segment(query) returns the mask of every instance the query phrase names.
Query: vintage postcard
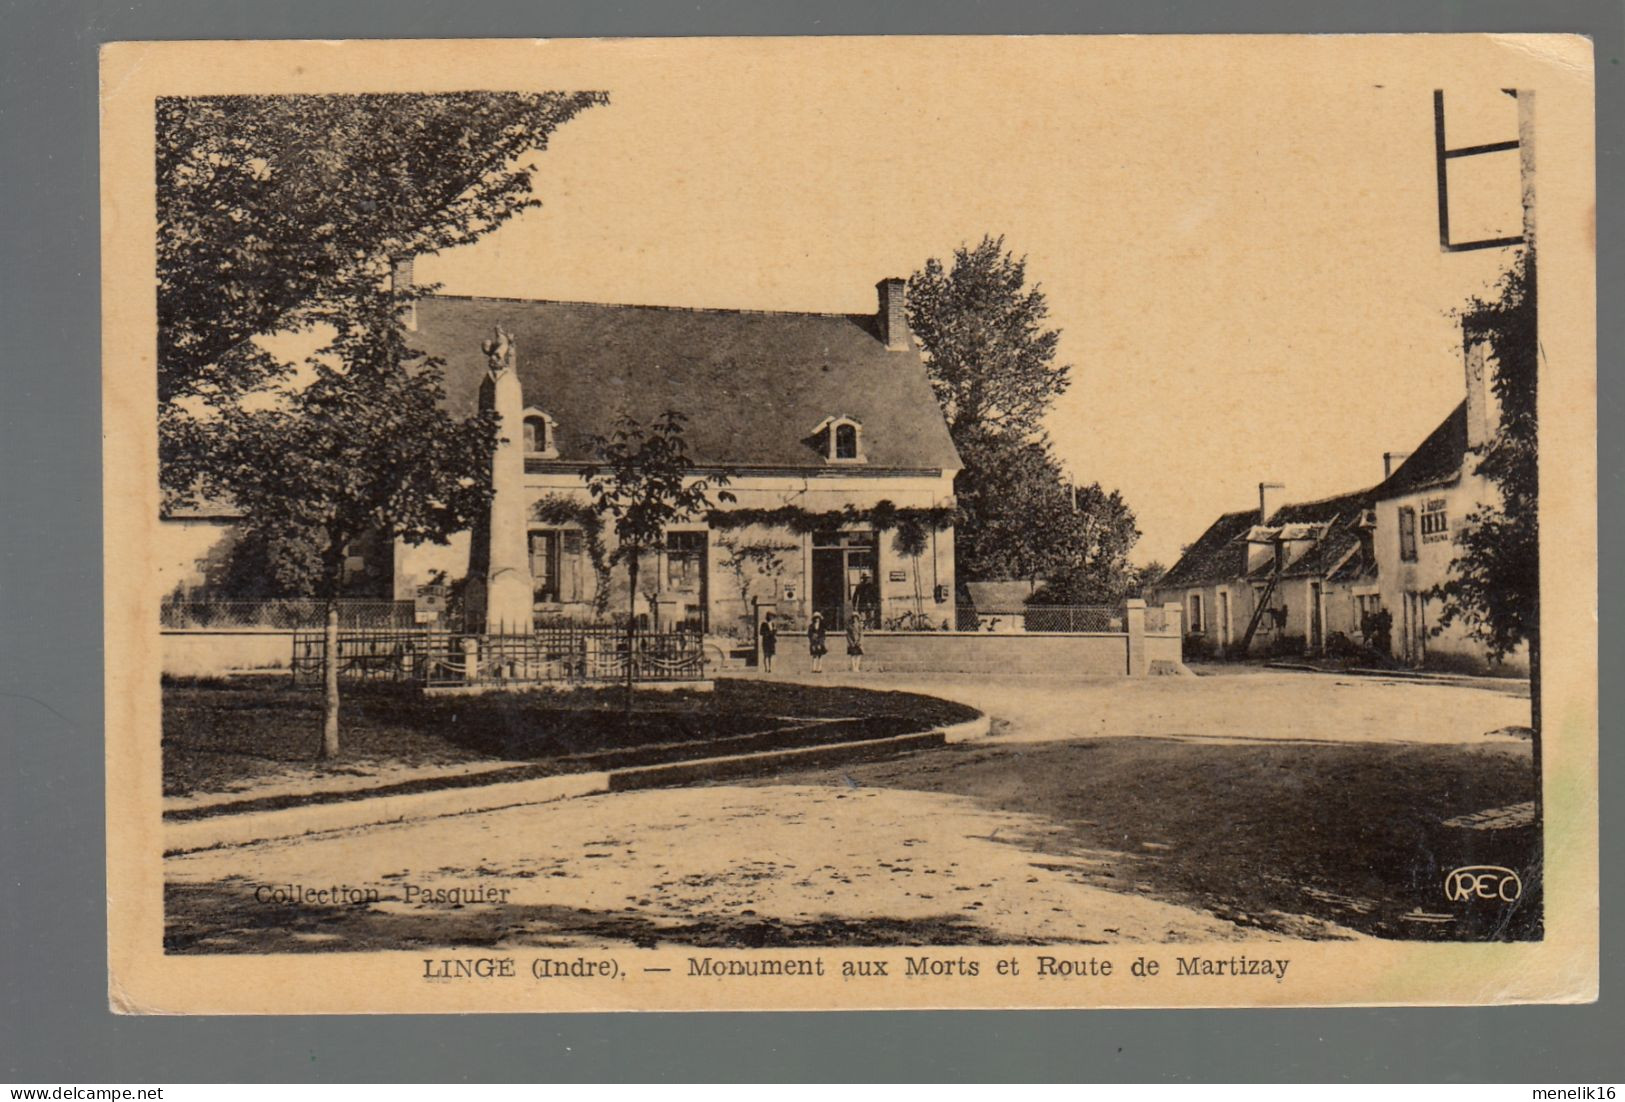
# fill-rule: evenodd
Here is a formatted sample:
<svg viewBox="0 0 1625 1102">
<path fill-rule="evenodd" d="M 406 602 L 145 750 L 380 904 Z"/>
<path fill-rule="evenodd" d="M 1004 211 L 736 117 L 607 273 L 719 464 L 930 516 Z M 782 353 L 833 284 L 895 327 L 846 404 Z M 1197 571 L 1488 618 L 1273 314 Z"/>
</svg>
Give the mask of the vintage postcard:
<svg viewBox="0 0 1625 1102">
<path fill-rule="evenodd" d="M 1367 1005 L 1590 1001 L 1598 987 L 1595 326 L 1592 43 L 1572 35 L 125 42 L 102 50 L 109 1000 L 119 1013 L 234 1013 Z"/>
</svg>

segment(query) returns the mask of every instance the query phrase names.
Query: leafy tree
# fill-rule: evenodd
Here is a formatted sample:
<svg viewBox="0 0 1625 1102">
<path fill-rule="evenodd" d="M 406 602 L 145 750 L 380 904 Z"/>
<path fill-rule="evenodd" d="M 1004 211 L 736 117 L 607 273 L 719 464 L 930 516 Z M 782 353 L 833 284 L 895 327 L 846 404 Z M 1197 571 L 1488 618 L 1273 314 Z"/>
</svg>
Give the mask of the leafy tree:
<svg viewBox="0 0 1625 1102">
<path fill-rule="evenodd" d="M 926 354 L 928 375 L 964 465 L 954 484 L 961 517 L 956 532 L 957 571 L 965 580 L 1049 577 L 1053 600 L 1112 600 L 1132 582 L 1125 554 L 1138 535 L 1132 514 L 1118 495 L 1094 485 L 1074 493 L 1043 431 L 1042 420 L 1070 383 L 1071 366 L 1056 362 L 1060 330 L 1044 328 L 1049 308 L 1040 287 L 1026 285 L 1026 261 L 1006 250 L 1003 237 L 984 236 L 975 247 L 960 246 L 949 265 L 933 257 L 909 280 L 907 305 L 909 321 Z"/>
<path fill-rule="evenodd" d="M 929 377 L 956 444 L 976 435 L 991 433 L 1022 439 L 1039 435 L 1043 416 L 1069 384 L 1070 366 L 1055 363 L 1060 331 L 1042 327 L 1049 309 L 1039 286 L 1025 287 L 1026 260 L 1005 251 L 1003 237 L 985 236 L 975 248 L 961 247 L 955 251 L 951 268 L 934 257 L 910 278 L 907 290 L 907 320 L 926 353 Z"/>
<path fill-rule="evenodd" d="M 1452 577 L 1438 589 L 1443 601 L 1441 627 L 1460 618 L 1498 661 L 1523 643 L 1538 640 L 1539 622 L 1537 377 L 1536 301 L 1532 262 L 1522 259 L 1503 278 L 1493 299 L 1474 301 L 1464 315 L 1464 341 L 1487 340 L 1497 361 L 1492 387 L 1501 409 L 1497 432 L 1476 457 L 1476 472 L 1496 485 L 1500 501 L 1480 505 L 1468 518 L 1455 540 L 1459 553 L 1452 565 Z"/>
<path fill-rule="evenodd" d="M 1501 409 L 1497 433 L 1477 455 L 1475 471 L 1497 487 L 1499 501 L 1479 504 L 1454 539 L 1458 551 L 1448 580 L 1432 592 L 1442 599 L 1440 629 L 1460 619 L 1486 647 L 1493 659 L 1500 660 L 1522 643 L 1528 644 L 1532 681 L 1531 703 L 1534 762 L 1538 779 L 1542 754 L 1540 723 L 1541 708 L 1537 386 L 1539 353 L 1536 266 L 1532 248 L 1523 251 L 1488 300 L 1474 299 L 1463 313 L 1464 341 L 1488 340 L 1496 362 L 1492 388 Z"/>
<path fill-rule="evenodd" d="M 490 455 L 496 439 L 497 421 L 490 412 L 455 421 L 444 412 L 439 364 L 407 349 L 393 294 L 377 289 L 370 294 L 351 288 L 342 311 L 329 304 L 334 339 L 308 364 L 313 376 L 306 385 L 284 391 L 271 406 L 227 410 L 212 429 L 214 460 L 204 472 L 206 489 L 227 494 L 243 512 L 244 539 L 265 549 L 266 567 L 282 591 L 320 598 L 326 605 L 325 705 L 321 757 L 339 754 L 338 607 L 348 549 L 366 536 L 442 543 L 484 514 L 490 499 Z"/>
<path fill-rule="evenodd" d="M 729 475 L 717 473 L 708 479 L 695 477 L 684 433 L 685 414 L 669 409 L 647 426 L 623 413 L 609 436 L 595 435 L 590 442 L 596 461 L 582 472 L 595 510 L 612 518 L 617 543 L 610 560 L 626 563 L 629 579 L 627 631 L 627 676 L 628 708 L 634 676 L 635 610 L 641 556 L 663 547 L 666 529 L 672 524 L 702 516 L 712 508 L 711 489 L 729 485 Z M 719 489 L 718 502 L 736 501 L 732 493 Z"/>
<path fill-rule="evenodd" d="M 894 535 L 894 546 L 896 551 L 912 560 L 912 573 L 915 604 L 915 627 L 923 625 L 923 597 L 920 570 L 920 558 L 929 546 L 930 534 L 926 526 L 912 520 L 906 520 L 899 523 Z"/>
<path fill-rule="evenodd" d="M 766 540 L 745 542 L 725 537 L 719 541 L 719 547 L 727 553 L 722 565 L 733 576 L 747 620 L 754 624 L 751 609 L 753 582 L 759 578 L 775 580 L 783 575 L 786 564 L 783 556 L 800 551 L 800 545 Z"/>
<path fill-rule="evenodd" d="M 1134 595 L 1143 597 L 1149 592 L 1153 591 L 1157 585 L 1168 572 L 1168 568 L 1158 560 L 1154 560 L 1135 570 L 1134 587 L 1135 591 Z"/>
<path fill-rule="evenodd" d="M 293 367 L 272 355 L 256 338 L 342 322 L 356 287 L 381 280 L 390 258 L 431 252 L 475 241 L 539 201 L 532 195 L 530 154 L 544 149 L 552 131 L 591 105 L 607 102 L 603 93 L 475 93 L 448 94 L 252 95 L 160 98 L 156 104 L 157 278 L 161 477 L 170 495 L 185 497 L 210 463 L 210 449 L 220 438 L 197 413 L 230 406 L 254 391 L 288 377 Z"/>
<path fill-rule="evenodd" d="M 957 570 L 967 579 L 1049 579 L 1042 601 L 1053 603 L 1110 603 L 1122 597 L 1132 579 L 1127 557 L 1139 535 L 1133 513 L 1117 491 L 1106 492 L 1097 483 L 1075 488 L 1069 482 L 1046 441 L 1014 441 L 1000 434 L 969 434 L 959 448 L 965 466 L 956 480 L 956 495 L 964 521 L 956 533 Z"/>
<path fill-rule="evenodd" d="M 1055 520 L 1059 533 L 1054 563 L 1048 568 L 1048 583 L 1033 597 L 1033 603 L 1113 605 L 1140 592 L 1140 575 L 1126 560 L 1139 535 L 1135 516 L 1117 491 L 1106 492 L 1096 483 L 1076 488 L 1069 512 Z"/>
</svg>

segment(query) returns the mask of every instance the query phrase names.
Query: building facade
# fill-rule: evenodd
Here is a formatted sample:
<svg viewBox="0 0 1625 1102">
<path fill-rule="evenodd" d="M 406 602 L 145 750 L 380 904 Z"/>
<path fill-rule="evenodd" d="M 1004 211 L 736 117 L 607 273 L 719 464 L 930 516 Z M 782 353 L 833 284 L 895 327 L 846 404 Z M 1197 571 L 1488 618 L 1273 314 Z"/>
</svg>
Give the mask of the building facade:
<svg viewBox="0 0 1625 1102">
<path fill-rule="evenodd" d="M 917 610 L 929 617 L 953 615 L 953 479 L 960 464 L 905 319 L 903 279 L 882 280 L 874 315 L 784 313 L 430 296 L 416 304 L 410 344 L 443 361 L 448 401 L 454 414 L 494 408 L 503 426 L 493 465 L 494 498 L 488 523 L 441 546 L 397 544 L 392 557 L 393 595 L 410 601 L 428 583 L 462 581 L 469 607 L 495 631 L 539 621 L 625 615 L 629 597 L 640 620 L 721 634 L 747 635 L 758 603 L 799 625 L 817 610 L 835 627 L 860 607 L 876 625 Z M 585 474 L 594 461 L 593 440 L 610 434 L 623 413 L 647 425 L 667 410 L 680 411 L 696 477 L 728 476 L 733 502 L 668 529 L 663 547 L 640 560 L 638 594 L 630 595 L 625 567 L 605 568 L 614 541 L 612 521 L 592 512 Z M 929 514 L 925 550 L 916 557 L 898 550 L 899 517 L 916 523 Z"/>
<path fill-rule="evenodd" d="M 1222 514 L 1156 585 L 1153 603 L 1177 602 L 1183 610 L 1186 634 L 1194 649 L 1218 656 L 1237 656 L 1246 653 L 1321 653 L 1338 637 L 1360 641 L 1365 614 L 1376 610 L 1379 600 L 1372 537 L 1371 494 L 1369 490 L 1308 502 L 1281 505 L 1282 486 L 1261 482 L 1259 508 Z"/>
<path fill-rule="evenodd" d="M 1392 646 L 1394 657 L 1409 664 L 1481 670 L 1489 665 L 1486 649 L 1459 619 L 1446 627 L 1441 624 L 1441 606 L 1434 589 L 1449 580 L 1459 551 L 1454 540 L 1473 512 L 1499 504 L 1499 490 L 1476 471 L 1482 451 L 1498 430 L 1500 414 L 1493 387 L 1494 355 L 1487 342 L 1473 337 L 1471 326 L 1464 328 L 1465 398 L 1379 488 L 1374 496 L 1377 521 L 1376 552 L 1382 599 L 1393 617 Z M 1514 672 L 1528 672 L 1526 647 L 1506 657 L 1503 666 Z"/>
</svg>

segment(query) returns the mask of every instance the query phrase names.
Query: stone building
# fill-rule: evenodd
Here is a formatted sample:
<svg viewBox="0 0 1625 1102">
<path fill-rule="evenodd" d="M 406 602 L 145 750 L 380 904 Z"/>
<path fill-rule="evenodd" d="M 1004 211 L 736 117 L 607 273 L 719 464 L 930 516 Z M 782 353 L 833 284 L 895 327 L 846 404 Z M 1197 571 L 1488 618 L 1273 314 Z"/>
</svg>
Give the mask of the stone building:
<svg viewBox="0 0 1625 1102">
<path fill-rule="evenodd" d="M 772 602 L 780 615 L 800 624 L 816 609 L 838 626 L 860 602 L 879 623 L 922 606 L 927 615 L 953 615 L 953 529 L 947 525 L 958 458 L 905 319 L 903 279 L 878 283 L 878 310 L 868 315 L 701 309 L 432 295 L 418 301 L 411 320 L 410 344 L 443 361 L 449 406 L 459 416 L 486 405 L 501 414 L 502 440 L 493 459 L 495 495 L 488 524 L 445 545 L 395 546 L 391 568 L 394 598 L 407 601 L 431 578 L 466 579 L 471 602 L 495 629 L 559 618 L 587 620 L 626 612 L 627 572 L 603 569 L 613 523 L 592 513 L 583 472 L 591 465 L 593 437 L 610 433 L 623 412 L 647 424 L 669 408 L 685 414 L 686 439 L 697 477 L 727 472 L 736 502 L 718 507 L 759 523 L 710 523 L 699 517 L 669 529 L 663 550 L 640 563 L 638 616 L 715 633 L 744 635 L 753 602 Z M 919 557 L 900 554 L 894 534 L 898 516 L 935 517 Z"/>
<path fill-rule="evenodd" d="M 1372 539 L 1371 489 L 1308 502 L 1281 504 L 1282 487 L 1275 483 L 1260 483 L 1260 507 L 1220 515 L 1157 584 L 1153 603 L 1178 602 L 1183 610 L 1187 637 L 1216 655 L 1238 655 L 1256 608 L 1264 604 L 1249 649 L 1251 653 L 1320 653 L 1335 634 L 1359 640 L 1363 615 L 1377 608 L 1378 586 Z"/>
<path fill-rule="evenodd" d="M 1393 616 L 1393 656 L 1411 664 L 1483 669 L 1488 663 L 1486 650 L 1459 619 L 1446 628 L 1440 625 L 1440 605 L 1432 590 L 1449 579 L 1458 550 L 1454 538 L 1472 512 L 1499 502 L 1498 487 L 1475 472 L 1483 449 L 1497 432 L 1501 415 L 1494 391 L 1494 353 L 1487 341 L 1475 336 L 1471 317 L 1464 326 L 1465 398 L 1374 493 L 1377 522 L 1376 550 L 1382 600 Z M 1527 649 L 1521 648 L 1503 663 L 1514 672 L 1528 671 Z"/>
</svg>

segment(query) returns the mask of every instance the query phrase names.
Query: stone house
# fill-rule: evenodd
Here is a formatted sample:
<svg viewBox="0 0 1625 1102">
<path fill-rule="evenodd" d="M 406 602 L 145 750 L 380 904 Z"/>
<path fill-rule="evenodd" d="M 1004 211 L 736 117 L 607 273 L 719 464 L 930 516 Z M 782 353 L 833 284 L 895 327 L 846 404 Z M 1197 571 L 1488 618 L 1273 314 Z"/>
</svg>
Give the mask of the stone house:
<svg viewBox="0 0 1625 1102">
<path fill-rule="evenodd" d="M 1371 489 L 1298 504 L 1279 504 L 1283 487 L 1275 483 L 1260 483 L 1260 507 L 1220 515 L 1156 585 L 1153 603 L 1172 602 L 1182 606 L 1187 638 L 1218 656 L 1238 654 L 1256 610 L 1263 605 L 1249 650 L 1255 653 L 1321 653 L 1335 634 L 1359 640 L 1363 615 L 1378 608 L 1378 587 L 1372 541 Z"/>
<path fill-rule="evenodd" d="M 1453 539 L 1473 511 L 1498 502 L 1497 486 L 1476 473 L 1479 455 L 1498 430 L 1500 412 L 1493 388 L 1494 354 L 1486 340 L 1475 338 L 1471 318 L 1464 325 L 1465 398 L 1373 494 L 1377 521 L 1376 555 L 1382 602 L 1393 616 L 1392 645 L 1395 657 L 1411 664 L 1482 669 L 1488 665 L 1486 650 L 1459 621 L 1441 630 L 1439 601 L 1429 593 L 1449 578 L 1458 550 Z M 1505 667 L 1523 673 L 1529 668 L 1525 648 L 1507 657 Z"/>
<path fill-rule="evenodd" d="M 583 471 L 592 464 L 592 438 L 609 434 L 622 412 L 648 423 L 669 408 L 684 413 L 686 442 L 698 476 L 728 472 L 736 502 L 717 507 L 753 523 L 711 523 L 699 517 L 668 530 L 664 549 L 640 563 L 638 616 L 709 632 L 744 635 L 754 602 L 772 602 L 780 616 L 801 624 L 817 609 L 832 626 L 842 624 L 858 601 L 880 622 L 922 605 L 927 616 L 953 615 L 953 485 L 960 463 L 906 322 L 903 279 L 880 281 L 876 314 L 860 315 L 679 308 L 433 295 L 419 301 L 410 320 L 410 344 L 443 361 L 448 402 L 455 415 L 487 406 L 500 413 L 504 430 L 493 462 L 495 494 L 489 524 L 446 545 L 395 546 L 391 568 L 394 598 L 408 601 L 431 577 L 469 578 L 470 597 L 493 626 L 562 618 L 586 620 L 625 613 L 628 595 L 625 569 L 604 570 L 613 524 L 592 514 Z M 899 515 L 934 516 L 923 555 L 900 555 L 893 532 Z M 482 346 L 500 328 L 507 360 L 498 364 Z"/>
</svg>

